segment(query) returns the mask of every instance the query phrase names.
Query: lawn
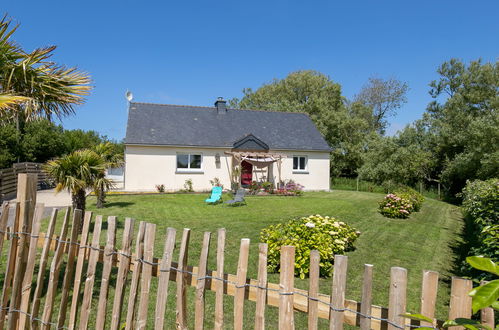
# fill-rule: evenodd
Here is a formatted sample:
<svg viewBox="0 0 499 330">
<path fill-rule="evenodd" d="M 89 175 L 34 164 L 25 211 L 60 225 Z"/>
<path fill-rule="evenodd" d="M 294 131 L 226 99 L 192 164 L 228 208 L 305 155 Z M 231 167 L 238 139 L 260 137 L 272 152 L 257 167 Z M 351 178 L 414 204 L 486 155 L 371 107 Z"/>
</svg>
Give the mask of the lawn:
<svg viewBox="0 0 499 330">
<path fill-rule="evenodd" d="M 449 294 L 448 285 L 455 257 L 454 248 L 459 241 L 462 227 L 462 218 L 458 207 L 428 198 L 421 211 L 404 220 L 383 218 L 377 211 L 377 203 L 384 195 L 374 193 L 345 191 L 335 191 L 330 193 L 320 192 L 307 192 L 301 197 L 283 197 L 271 196 L 247 197 L 247 205 L 233 208 L 222 205 L 205 205 L 203 201 L 207 196 L 200 194 L 126 195 L 108 196 L 108 202 L 105 208 L 96 210 L 93 198 L 88 200 L 88 208 L 97 214 L 118 216 L 119 228 L 117 243 L 120 247 L 124 216 L 137 219 L 136 230 L 139 220 L 157 224 L 155 256 L 161 256 L 167 226 L 177 228 L 177 241 L 179 242 L 182 228 L 192 229 L 188 263 L 195 266 L 198 262 L 203 232 L 208 231 L 213 233 L 208 265 L 210 269 L 215 269 L 216 232 L 218 228 L 227 228 L 226 257 L 226 271 L 235 275 L 240 238 L 251 238 L 250 260 L 248 276 L 256 279 L 259 233 L 263 227 L 293 218 L 315 214 L 333 216 L 363 232 L 356 243 L 356 251 L 348 252 L 349 266 L 347 289 L 347 299 L 360 299 L 363 264 L 369 263 L 374 265 L 373 303 L 384 306 L 388 306 L 389 277 L 390 267 L 397 266 L 408 268 L 408 310 L 418 312 L 422 271 L 426 269 L 438 271 L 441 275 L 437 312 L 438 318 L 445 318 Z M 206 328 L 213 328 L 214 294 L 208 291 L 206 309 Z M 167 322 L 174 322 L 174 296 L 175 284 L 170 289 L 167 317 Z M 254 303 L 246 301 L 245 325 L 253 325 Z M 267 308 L 268 328 L 277 328 L 277 313 L 275 308 Z M 226 297 L 226 320 L 230 325 L 232 321 L 232 297 Z M 329 294 L 331 289 L 331 279 L 321 279 L 320 292 Z M 304 328 L 306 324 L 305 314 L 296 313 L 296 328 Z M 307 280 L 295 279 L 295 286 L 307 289 Z M 269 281 L 278 283 L 278 274 L 269 274 Z M 194 297 L 192 289 L 189 293 L 191 305 Z M 150 316 L 152 320 L 154 308 L 151 303 Z M 155 293 L 149 300 L 155 301 Z"/>
</svg>

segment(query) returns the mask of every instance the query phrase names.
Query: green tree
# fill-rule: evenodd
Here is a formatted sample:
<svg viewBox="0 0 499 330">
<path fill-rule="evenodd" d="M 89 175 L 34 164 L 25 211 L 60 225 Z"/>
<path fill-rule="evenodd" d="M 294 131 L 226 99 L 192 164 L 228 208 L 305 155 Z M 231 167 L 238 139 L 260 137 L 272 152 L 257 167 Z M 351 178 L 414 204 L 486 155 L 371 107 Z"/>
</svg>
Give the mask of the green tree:
<svg viewBox="0 0 499 330">
<path fill-rule="evenodd" d="M 62 126 L 53 123 L 45 119 L 39 119 L 26 123 L 24 134 L 19 151 L 22 159 L 33 162 L 44 163 L 53 158 L 61 156 L 65 153 L 65 144 L 63 138 L 63 130 Z"/>
<path fill-rule="evenodd" d="M 18 140 L 17 136 L 17 132 L 14 125 L 0 125 L 0 169 L 10 167 L 17 157 L 17 153 L 16 152 Z"/>
<path fill-rule="evenodd" d="M 244 97 L 240 100 L 232 99 L 229 104 L 234 108 L 280 111 L 303 112 L 307 113 L 325 139 L 334 150 L 331 156 L 331 175 L 353 175 L 361 162 L 361 155 L 370 131 L 369 125 L 365 118 L 368 109 L 359 103 L 346 104 L 346 100 L 341 94 L 341 86 L 331 80 L 328 76 L 316 71 L 298 71 L 291 73 L 283 79 L 275 79 L 271 82 L 263 85 L 255 91 L 249 88 L 243 90 Z"/>
<path fill-rule="evenodd" d="M 395 115 L 397 111 L 407 100 L 406 94 L 409 89 L 408 84 L 394 78 L 383 79 L 376 77 L 370 77 L 367 83 L 362 88 L 358 95 L 355 96 L 355 101 L 363 104 L 371 110 L 371 115 L 369 119 L 373 129 L 381 134 L 384 134 L 388 123 L 387 119 Z"/>
<path fill-rule="evenodd" d="M 499 107 L 499 62 L 482 64 L 480 60 L 471 62 L 468 66 L 455 58 L 439 66 L 438 72 L 441 78 L 430 83 L 430 94 L 436 99 L 429 104 L 423 119 L 427 125 L 429 133 L 432 137 L 435 158 L 438 159 L 438 167 L 442 180 L 452 195 L 460 192 L 467 180 L 478 179 L 486 179 L 497 175 L 499 171 Z"/>
<path fill-rule="evenodd" d="M 89 149 L 93 148 L 101 143 L 105 142 L 105 139 L 99 135 L 96 131 L 86 131 L 79 129 L 75 129 L 73 130 L 65 130 L 63 133 L 63 139 L 65 143 L 65 149 L 66 153 L 70 153 L 77 150 L 84 149 Z"/>
<path fill-rule="evenodd" d="M 111 182 L 102 177 L 106 169 L 106 164 L 102 158 L 92 150 L 84 149 L 86 150 L 79 150 L 57 159 L 49 161 L 45 166 L 45 170 L 56 181 L 56 192 L 66 189 L 71 193 L 73 208 L 84 211 L 86 204 L 86 191 L 94 188 L 98 185 L 102 185 L 107 189 L 111 187 Z"/>
</svg>

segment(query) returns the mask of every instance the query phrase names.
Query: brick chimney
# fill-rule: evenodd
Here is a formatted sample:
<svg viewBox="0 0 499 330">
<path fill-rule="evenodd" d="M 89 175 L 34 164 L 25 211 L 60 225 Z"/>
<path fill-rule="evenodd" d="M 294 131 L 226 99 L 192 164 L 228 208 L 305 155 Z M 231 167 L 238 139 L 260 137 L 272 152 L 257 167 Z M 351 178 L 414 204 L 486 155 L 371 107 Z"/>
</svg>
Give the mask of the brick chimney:
<svg viewBox="0 0 499 330">
<path fill-rule="evenodd" d="M 216 100 L 215 105 L 217 109 L 217 113 L 220 114 L 224 114 L 227 112 L 227 108 L 226 101 L 222 98 L 224 97 L 218 97 L 217 102 Z"/>
</svg>

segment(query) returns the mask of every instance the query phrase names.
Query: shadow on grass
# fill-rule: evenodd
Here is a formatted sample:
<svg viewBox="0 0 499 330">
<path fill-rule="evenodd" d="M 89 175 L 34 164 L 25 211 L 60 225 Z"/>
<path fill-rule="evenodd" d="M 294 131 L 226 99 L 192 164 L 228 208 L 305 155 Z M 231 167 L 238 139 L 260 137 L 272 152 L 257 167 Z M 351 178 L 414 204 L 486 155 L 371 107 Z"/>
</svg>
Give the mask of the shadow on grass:
<svg viewBox="0 0 499 330">
<path fill-rule="evenodd" d="M 108 202 L 104 204 L 104 208 L 116 207 L 121 208 L 127 207 L 136 204 L 132 202 Z"/>
</svg>

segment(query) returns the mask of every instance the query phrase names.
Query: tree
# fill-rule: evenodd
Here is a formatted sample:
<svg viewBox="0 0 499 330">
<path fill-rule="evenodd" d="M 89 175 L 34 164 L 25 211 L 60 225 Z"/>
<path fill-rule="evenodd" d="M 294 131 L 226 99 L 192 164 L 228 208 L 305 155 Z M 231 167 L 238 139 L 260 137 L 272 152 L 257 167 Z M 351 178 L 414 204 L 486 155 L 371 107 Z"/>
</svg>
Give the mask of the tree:
<svg viewBox="0 0 499 330">
<path fill-rule="evenodd" d="M 359 171 L 359 175 L 364 179 L 381 184 L 390 182 L 399 184 L 412 185 L 427 178 L 431 170 L 431 153 L 423 149 L 415 143 L 404 145 L 404 141 L 400 136 L 392 137 L 383 137 L 379 136 L 370 142 L 366 152 L 363 156 L 364 160 L 364 164 Z"/>
<path fill-rule="evenodd" d="M 123 153 L 121 153 L 117 145 L 110 142 L 106 142 L 98 145 L 93 148 L 93 150 L 96 154 L 100 156 L 105 165 L 105 169 L 121 166 L 123 162 Z M 106 172 L 102 172 L 96 181 L 94 185 L 94 191 L 96 195 L 97 200 L 96 205 L 97 208 L 102 208 L 105 202 L 106 192 L 112 182 L 105 177 Z"/>
<path fill-rule="evenodd" d="M 84 97 L 91 91 L 89 75 L 74 68 L 69 68 L 49 61 L 56 47 L 52 46 L 38 49 L 28 53 L 23 50 L 14 42 L 10 39 L 18 26 L 11 28 L 11 20 L 4 17 L 0 22 L 0 49 L 2 56 L 0 63 L 0 92 L 2 104 L 2 120 L 14 120 L 20 123 L 42 117 L 50 119 L 55 116 L 59 118 L 75 113 L 74 106 L 84 103 Z"/>
<path fill-rule="evenodd" d="M 387 118 L 396 115 L 397 110 L 407 101 L 406 95 L 409 88 L 406 83 L 394 78 L 385 79 L 374 77 L 368 78 L 368 83 L 364 85 L 359 94 L 355 96 L 355 101 L 360 102 L 372 110 L 371 120 L 372 129 L 382 134 L 385 132 L 387 124 Z"/>
<path fill-rule="evenodd" d="M 433 140 L 434 157 L 438 160 L 438 169 L 443 182 L 452 195 L 460 192 L 464 186 L 467 180 L 480 179 L 484 180 L 496 176 L 499 171 L 499 99 L 499 62 L 482 64 L 480 60 L 471 62 L 468 66 L 455 58 L 443 64 L 438 68 L 439 79 L 431 82 L 430 95 L 436 100 L 429 104 L 423 119 Z"/>
<path fill-rule="evenodd" d="M 95 188 L 96 186 L 101 185 L 108 189 L 112 184 L 102 177 L 106 169 L 106 165 L 103 159 L 92 150 L 85 149 L 76 151 L 70 154 L 54 160 L 49 161 L 45 166 L 45 171 L 56 181 L 56 192 L 66 189 L 71 193 L 73 208 L 84 211 L 86 204 L 86 190 Z"/>
<path fill-rule="evenodd" d="M 360 155 L 371 130 L 366 119 L 366 109 L 361 103 L 346 104 L 346 100 L 341 94 L 341 86 L 331 80 L 328 76 L 316 71 L 298 71 L 291 73 L 283 79 L 275 79 L 271 82 L 263 85 L 255 91 L 250 88 L 243 89 L 244 96 L 241 100 L 233 99 L 229 102 L 232 107 L 243 109 L 245 108 L 261 110 L 303 112 L 307 113 L 327 142 L 334 150 L 331 156 L 331 175 L 353 175 L 360 165 L 361 159 Z"/>
<path fill-rule="evenodd" d="M 62 126 L 53 123 L 45 119 L 39 119 L 26 123 L 23 138 L 21 142 L 20 148 L 18 148 L 19 156 L 26 161 L 44 163 L 49 160 L 62 155 L 66 153 L 65 142 L 63 138 L 63 130 Z"/>
</svg>

